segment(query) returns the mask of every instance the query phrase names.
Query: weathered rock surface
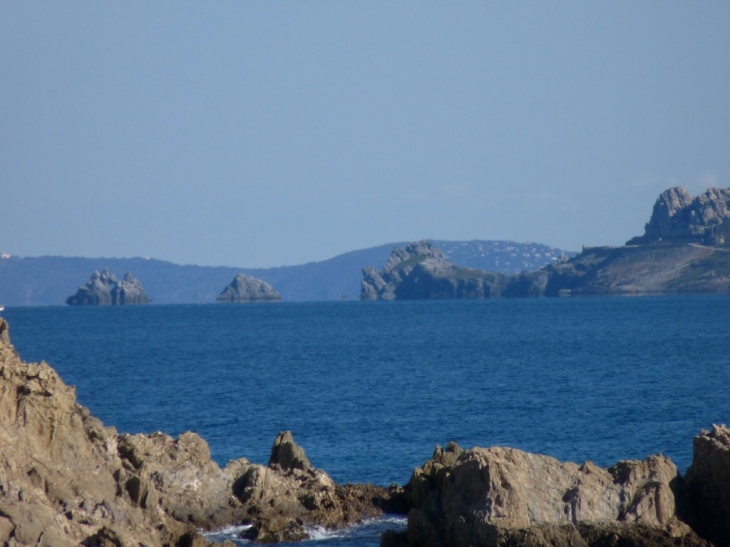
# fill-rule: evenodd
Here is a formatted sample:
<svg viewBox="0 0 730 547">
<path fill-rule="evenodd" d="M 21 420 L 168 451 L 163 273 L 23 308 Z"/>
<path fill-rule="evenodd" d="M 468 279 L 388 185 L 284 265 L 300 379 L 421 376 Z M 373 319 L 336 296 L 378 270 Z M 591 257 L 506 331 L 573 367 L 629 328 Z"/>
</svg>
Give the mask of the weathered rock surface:
<svg viewBox="0 0 730 547">
<path fill-rule="evenodd" d="M 96 271 L 93 272 L 89 281 L 86 285 L 79 288 L 76 294 L 69 297 L 65 302 L 69 305 L 143 305 L 152 301 L 145 292 L 141 284 L 131 273 L 127 272 L 121 282 L 114 275 L 105 270 L 100 273 Z"/>
<path fill-rule="evenodd" d="M 686 480 L 689 506 L 691 513 L 691 523 L 698 532 L 719 546 L 730 546 L 730 430 L 724 426 L 714 426 L 710 432 L 704 431 L 693 440 L 693 462 L 687 473 Z"/>
<path fill-rule="evenodd" d="M 548 277 L 539 272 L 511 275 L 472 269 L 456 266 L 444 258 L 442 253 L 431 242 L 421 241 L 416 243 L 409 243 L 406 249 L 395 248 L 381 272 L 371 267 L 363 268 L 363 279 L 361 285 L 361 300 L 454 299 L 477 299 L 516 296 L 540 296 L 544 290 Z"/>
<path fill-rule="evenodd" d="M 694 198 L 682 187 L 673 187 L 663 192 L 656 201 L 650 221 L 645 225 L 645 235 L 630 239 L 626 245 L 637 245 L 654 243 L 665 241 L 684 243 L 691 242 L 712 245 L 722 244 L 730 235 L 730 189 L 710 188 L 704 193 Z"/>
<path fill-rule="evenodd" d="M 262 280 L 240 272 L 233 280 L 221 293 L 216 299 L 221 302 L 241 302 L 264 301 L 277 301 L 281 299 L 280 294 L 269 284 Z"/>
<path fill-rule="evenodd" d="M 383 536 L 383 545 L 438 546 L 484 546 L 685 545 L 706 545 L 678 516 L 675 492 L 682 494 L 682 482 L 673 463 L 663 456 L 652 456 L 642 461 L 634 460 L 622 461 L 605 470 L 589 462 L 580 465 L 509 448 L 475 448 L 465 451 L 451 442 L 444 451 L 438 446 L 432 458 L 414 472 L 406 490 L 410 506 L 407 533 L 399 535 L 391 533 Z"/>
<path fill-rule="evenodd" d="M 281 434 L 274 446 L 270 468 L 253 464 L 244 459 L 232 461 L 223 470 L 211 459 L 207 443 L 192 431 L 173 439 L 164 433 L 121 435 L 90 415 L 89 411 L 76 403 L 74 389 L 65 385 L 54 370 L 46 364 L 23 364 L 9 340 L 7 323 L 0 318 L 0 544 L 9 546 L 32 545 L 58 547 L 81 545 L 105 547 L 139 546 L 212 546 L 199 532 L 231 524 L 252 524 L 249 534 L 260 541 L 304 539 L 308 526 L 341 527 L 383 512 L 396 492 L 369 485 L 335 485 L 323 471 L 314 468 L 288 432 Z"/>
</svg>

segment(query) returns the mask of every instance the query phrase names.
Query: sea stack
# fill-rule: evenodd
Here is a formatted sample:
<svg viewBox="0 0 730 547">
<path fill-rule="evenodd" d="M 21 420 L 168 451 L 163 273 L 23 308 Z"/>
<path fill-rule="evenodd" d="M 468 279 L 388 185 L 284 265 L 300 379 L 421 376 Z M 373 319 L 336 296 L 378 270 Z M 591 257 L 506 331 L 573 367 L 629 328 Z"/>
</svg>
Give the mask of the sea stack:
<svg viewBox="0 0 730 547">
<path fill-rule="evenodd" d="M 276 301 L 281 300 L 281 296 L 271 285 L 260 279 L 242 273 L 237 275 L 233 280 L 221 293 L 216 300 L 230 303 L 243 302 L 268 301 Z"/>
<path fill-rule="evenodd" d="M 101 272 L 95 271 L 93 272 L 88 283 L 84 286 L 79 287 L 78 291 L 66 300 L 67 305 L 144 305 L 152 301 L 145 292 L 141 284 L 131 273 L 127 272 L 122 281 L 118 281 L 116 276 L 105 270 Z"/>
</svg>

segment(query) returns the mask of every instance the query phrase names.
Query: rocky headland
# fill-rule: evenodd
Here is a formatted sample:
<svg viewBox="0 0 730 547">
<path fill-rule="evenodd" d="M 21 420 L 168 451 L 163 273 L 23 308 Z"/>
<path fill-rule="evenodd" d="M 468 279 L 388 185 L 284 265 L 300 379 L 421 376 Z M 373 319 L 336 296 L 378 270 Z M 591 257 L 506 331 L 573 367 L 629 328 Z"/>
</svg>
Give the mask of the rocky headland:
<svg viewBox="0 0 730 547">
<path fill-rule="evenodd" d="M 226 302 L 230 303 L 235 302 L 276 301 L 281 300 L 281 296 L 271 285 L 264 281 L 244 273 L 239 273 L 232 281 L 221 293 L 216 299 L 220 302 Z"/>
<path fill-rule="evenodd" d="M 396 248 L 381 271 L 364 267 L 361 288 L 361 300 L 522 297 L 549 296 L 696 293 L 730 293 L 730 246 L 724 242 L 730 235 L 730 189 L 711 189 L 693 199 L 683 187 L 667 189 L 657 199 L 644 235 L 632 239 L 623 247 L 585 247 L 581 253 L 571 258 L 563 257 L 535 272 L 525 272 L 515 275 L 463 268 L 448 262 L 438 250 L 426 242 L 412 243 L 406 249 Z"/>
<path fill-rule="evenodd" d="M 67 305 L 144 305 L 152 301 L 145 292 L 140 282 L 128 272 L 120 282 L 115 276 L 104 269 L 102 272 L 94 271 L 86 285 L 79 287 L 78 291 L 66 300 Z"/>
</svg>

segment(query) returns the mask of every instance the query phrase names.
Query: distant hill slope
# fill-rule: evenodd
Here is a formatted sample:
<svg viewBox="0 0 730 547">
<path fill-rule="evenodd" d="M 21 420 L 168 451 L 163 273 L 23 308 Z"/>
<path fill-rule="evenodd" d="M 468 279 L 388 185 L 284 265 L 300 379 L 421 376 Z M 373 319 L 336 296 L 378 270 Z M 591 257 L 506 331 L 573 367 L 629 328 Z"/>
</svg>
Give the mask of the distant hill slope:
<svg viewBox="0 0 730 547">
<path fill-rule="evenodd" d="M 342 254 L 327 260 L 300 265 L 261 269 L 181 265 L 154 259 L 130 258 L 16 257 L 0 260 L 0 305 L 13 306 L 63 305 L 65 300 L 87 281 L 93 271 L 106 269 L 120 277 L 130 271 L 142 284 L 146 292 L 153 300 L 152 304 L 212 303 L 237 274 L 243 272 L 268 282 L 281 294 L 283 300 L 302 301 L 338 300 L 344 297 L 355 299 L 359 298 L 363 267 L 383 264 L 395 246 L 405 246 L 408 242 L 398 242 Z M 541 244 L 475 240 L 467 242 L 433 241 L 448 259 L 457 265 L 506 273 L 536 270 L 555 261 L 564 251 Z"/>
</svg>

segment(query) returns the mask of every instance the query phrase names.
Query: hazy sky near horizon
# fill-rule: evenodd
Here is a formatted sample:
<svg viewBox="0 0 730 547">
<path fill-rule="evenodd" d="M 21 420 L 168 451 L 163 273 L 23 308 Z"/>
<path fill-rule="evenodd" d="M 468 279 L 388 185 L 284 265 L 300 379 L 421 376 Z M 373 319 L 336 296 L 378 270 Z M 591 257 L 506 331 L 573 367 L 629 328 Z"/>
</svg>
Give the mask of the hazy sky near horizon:
<svg viewBox="0 0 730 547">
<path fill-rule="evenodd" d="M 259 1 L 185 2 L 29 2 L 5 0 L 0 5 L 0 250 L 21 256 L 152 257 L 187 264 L 263 267 L 298 264 L 384 243 L 426 238 L 450 240 L 499 239 L 537 242 L 576 251 L 583 245 L 617 245 L 642 232 L 659 192 L 680 184 L 696 195 L 711 186 L 730 187 L 730 1 L 628 1 L 606 2 Z"/>
</svg>

